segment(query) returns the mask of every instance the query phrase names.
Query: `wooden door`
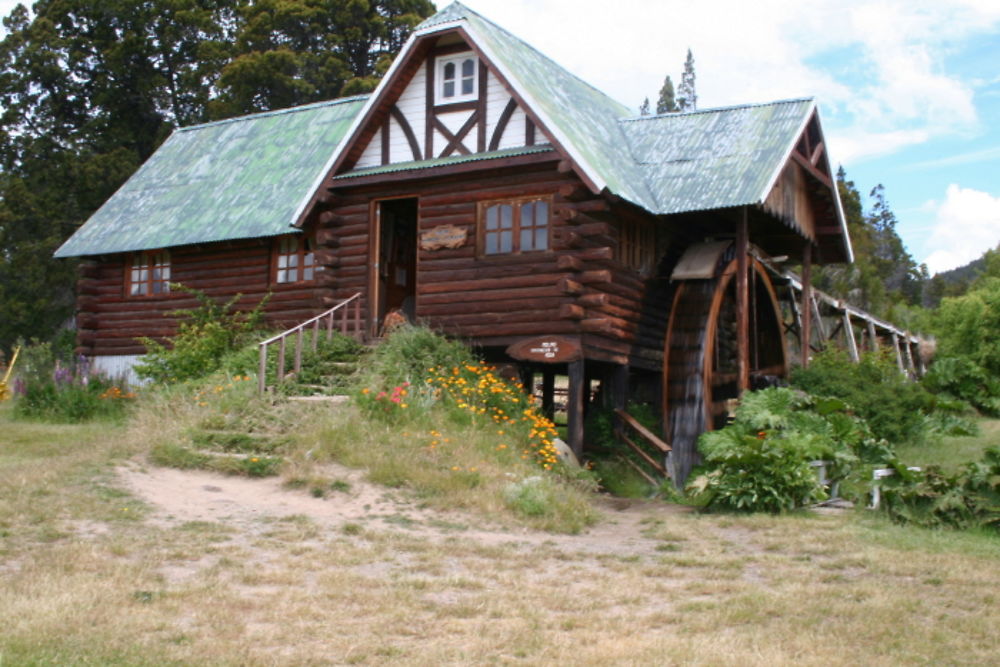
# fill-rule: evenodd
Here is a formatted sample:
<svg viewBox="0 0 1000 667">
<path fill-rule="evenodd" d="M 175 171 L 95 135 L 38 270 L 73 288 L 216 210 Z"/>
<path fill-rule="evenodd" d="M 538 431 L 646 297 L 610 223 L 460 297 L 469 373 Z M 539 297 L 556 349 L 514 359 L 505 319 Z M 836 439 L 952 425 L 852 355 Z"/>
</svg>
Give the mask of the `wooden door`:
<svg viewBox="0 0 1000 667">
<path fill-rule="evenodd" d="M 375 272 L 376 293 L 375 322 L 379 332 L 387 314 L 397 310 L 413 322 L 415 312 L 417 245 L 417 198 L 382 200 L 376 206 L 378 238 Z"/>
</svg>

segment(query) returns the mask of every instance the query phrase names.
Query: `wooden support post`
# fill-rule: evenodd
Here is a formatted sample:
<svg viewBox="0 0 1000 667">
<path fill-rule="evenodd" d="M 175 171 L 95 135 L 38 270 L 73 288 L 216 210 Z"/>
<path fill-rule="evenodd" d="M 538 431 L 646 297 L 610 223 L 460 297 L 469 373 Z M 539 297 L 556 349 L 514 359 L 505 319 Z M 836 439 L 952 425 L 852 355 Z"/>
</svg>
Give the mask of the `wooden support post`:
<svg viewBox="0 0 1000 667">
<path fill-rule="evenodd" d="M 294 361 L 294 372 L 297 376 L 301 369 L 304 329 L 300 326 L 297 331 L 295 356 Z"/>
<path fill-rule="evenodd" d="M 317 351 L 319 334 L 320 320 L 316 319 L 313 324 L 312 347 L 313 354 Z"/>
<path fill-rule="evenodd" d="M 359 297 L 354 299 L 354 335 L 355 339 L 360 341 L 362 337 L 361 330 L 361 299 Z"/>
<path fill-rule="evenodd" d="M 258 394 L 263 394 L 265 390 L 266 380 L 266 365 L 267 345 L 261 345 L 259 353 L 258 386 Z"/>
<path fill-rule="evenodd" d="M 283 381 L 284 377 L 286 350 L 286 336 L 281 336 L 280 341 L 277 363 L 277 367 L 276 380 L 279 384 Z"/>
<path fill-rule="evenodd" d="M 856 363 L 860 361 L 859 351 L 850 317 L 849 310 L 848 312 L 845 308 L 843 316 L 843 326 L 849 354 L 852 361 Z"/>
<path fill-rule="evenodd" d="M 624 364 L 615 366 L 606 373 L 607 391 L 603 392 L 606 396 L 606 407 L 610 407 L 614 411 L 620 410 L 624 411 L 627 404 L 629 376 L 629 369 L 627 365 Z M 616 431 L 622 428 L 621 420 L 615 412 L 614 423 L 614 427 Z"/>
<path fill-rule="evenodd" d="M 893 331 L 892 337 L 898 368 L 901 373 L 905 373 L 903 358 L 901 352 L 899 338 L 897 334 Z"/>
<path fill-rule="evenodd" d="M 879 346 L 876 330 L 873 321 L 867 320 L 867 325 L 870 341 L 870 350 L 877 353 Z"/>
<path fill-rule="evenodd" d="M 528 396 L 532 396 L 534 392 L 534 374 L 532 370 L 525 366 L 519 366 L 519 380 L 521 383 L 525 392 Z"/>
<path fill-rule="evenodd" d="M 749 388 L 749 296 L 748 273 L 749 269 L 748 260 L 748 209 L 744 206 L 737 226 L 736 245 L 737 272 L 736 281 L 737 354 L 738 390 L 740 395 Z"/>
<path fill-rule="evenodd" d="M 567 432 L 568 444 L 578 459 L 582 456 L 584 429 L 585 376 L 585 361 L 581 359 L 568 363 L 567 422 Z"/>
<path fill-rule="evenodd" d="M 811 305 L 814 324 L 823 348 L 828 339 L 828 335 L 819 309 L 819 302 L 814 294 L 811 299 Z M 830 334 L 831 339 L 835 332 L 835 331 Z"/>
<path fill-rule="evenodd" d="M 554 418 L 554 398 L 555 372 L 551 370 L 544 370 L 542 377 L 542 412 L 550 420 Z"/>
<path fill-rule="evenodd" d="M 802 301 L 801 310 L 802 322 L 800 330 L 800 345 L 802 357 L 801 364 L 803 368 L 808 368 L 811 346 L 811 324 L 813 300 L 812 301 L 811 272 L 812 250 L 811 243 L 807 241 L 803 254 L 802 269 L 802 290 L 801 295 Z"/>
<path fill-rule="evenodd" d="M 911 337 L 907 331 L 904 339 L 905 341 L 905 349 L 906 353 L 905 357 L 909 372 L 916 376 L 916 369 L 913 358 Z"/>
</svg>

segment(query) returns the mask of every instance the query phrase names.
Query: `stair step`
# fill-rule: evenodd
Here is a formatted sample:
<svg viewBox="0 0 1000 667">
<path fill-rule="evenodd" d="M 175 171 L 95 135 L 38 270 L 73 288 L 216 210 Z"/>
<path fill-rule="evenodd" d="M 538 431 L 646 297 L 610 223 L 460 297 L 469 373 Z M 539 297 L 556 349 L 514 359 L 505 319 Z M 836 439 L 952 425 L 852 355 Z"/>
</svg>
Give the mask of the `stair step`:
<svg viewBox="0 0 1000 667">
<path fill-rule="evenodd" d="M 330 405 L 340 405 L 345 404 L 350 401 L 350 396 L 344 395 L 331 395 L 327 396 L 289 396 L 287 400 L 306 403 L 324 403 Z"/>
</svg>

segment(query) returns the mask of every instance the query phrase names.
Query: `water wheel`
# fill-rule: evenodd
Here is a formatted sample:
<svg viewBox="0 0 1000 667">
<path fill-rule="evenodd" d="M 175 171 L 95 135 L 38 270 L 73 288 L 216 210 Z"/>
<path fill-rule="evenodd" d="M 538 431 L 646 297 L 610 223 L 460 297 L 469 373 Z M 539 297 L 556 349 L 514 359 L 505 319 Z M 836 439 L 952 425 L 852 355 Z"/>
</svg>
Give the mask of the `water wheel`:
<svg viewBox="0 0 1000 667">
<path fill-rule="evenodd" d="M 683 484 L 692 468 L 699 460 L 696 448 L 696 439 L 703 431 L 723 427 L 729 411 L 729 400 L 739 397 L 738 374 L 738 348 L 736 314 L 736 282 L 737 263 L 730 245 L 714 257 L 714 270 L 709 269 L 707 277 L 681 280 L 676 287 L 666 336 L 663 372 L 663 411 L 666 437 L 672 446 L 671 463 L 673 478 L 678 485 Z M 778 300 L 772 283 L 762 264 L 752 258 L 748 264 L 749 310 L 749 367 L 751 388 L 766 386 L 787 375 L 787 353 Z"/>
</svg>

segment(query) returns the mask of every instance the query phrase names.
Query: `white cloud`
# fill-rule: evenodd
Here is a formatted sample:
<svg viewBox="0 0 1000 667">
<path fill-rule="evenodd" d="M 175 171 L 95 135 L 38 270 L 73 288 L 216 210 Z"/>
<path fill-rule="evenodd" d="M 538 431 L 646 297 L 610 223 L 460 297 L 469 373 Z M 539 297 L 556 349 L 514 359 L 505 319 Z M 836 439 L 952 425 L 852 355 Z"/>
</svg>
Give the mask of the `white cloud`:
<svg viewBox="0 0 1000 667">
<path fill-rule="evenodd" d="M 944 201 L 937 206 L 934 227 L 926 246 L 935 250 L 925 259 L 930 272 L 935 273 L 963 265 L 981 256 L 986 250 L 994 248 L 1000 243 L 1000 197 L 995 197 L 988 193 L 952 184 L 948 186 Z"/>
</svg>

